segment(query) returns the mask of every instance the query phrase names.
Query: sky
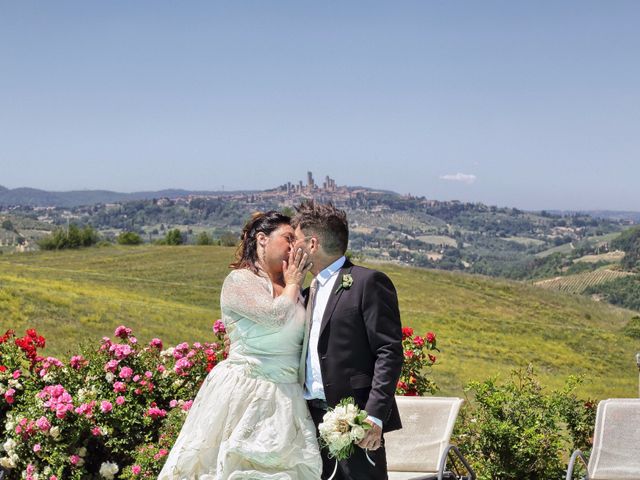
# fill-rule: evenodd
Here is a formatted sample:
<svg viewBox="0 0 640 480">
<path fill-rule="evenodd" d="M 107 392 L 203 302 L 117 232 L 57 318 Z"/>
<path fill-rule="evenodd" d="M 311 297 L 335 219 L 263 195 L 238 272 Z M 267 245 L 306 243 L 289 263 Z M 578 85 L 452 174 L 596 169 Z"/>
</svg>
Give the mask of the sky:
<svg viewBox="0 0 640 480">
<path fill-rule="evenodd" d="M 0 0 L 0 185 L 50 190 L 105 189 L 126 192 L 172 188 L 207 190 L 265 189 L 304 179 L 309 169 L 318 181 L 329 175 L 340 185 L 360 185 L 441 200 L 458 200 L 529 209 L 600 209 L 640 211 L 640 4 L 634 0 L 473 1 L 327 2 L 291 1 L 61 1 Z"/>
</svg>

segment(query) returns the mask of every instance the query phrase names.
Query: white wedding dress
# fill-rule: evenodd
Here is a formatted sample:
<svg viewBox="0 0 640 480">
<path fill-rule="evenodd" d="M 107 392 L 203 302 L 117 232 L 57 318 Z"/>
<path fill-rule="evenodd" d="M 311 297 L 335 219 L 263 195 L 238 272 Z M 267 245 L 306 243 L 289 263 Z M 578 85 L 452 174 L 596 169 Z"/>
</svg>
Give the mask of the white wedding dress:
<svg viewBox="0 0 640 480">
<path fill-rule="evenodd" d="M 295 302 L 284 296 L 273 298 L 272 284 L 264 274 L 257 275 L 246 269 L 239 269 L 230 273 L 224 281 L 221 294 L 221 311 L 231 343 L 229 356 L 209 373 L 197 395 L 180 433 L 157 480 L 320 480 L 321 463 L 314 425 L 308 411 L 298 379 L 298 370 L 304 331 L 305 311 L 301 301 Z"/>
</svg>

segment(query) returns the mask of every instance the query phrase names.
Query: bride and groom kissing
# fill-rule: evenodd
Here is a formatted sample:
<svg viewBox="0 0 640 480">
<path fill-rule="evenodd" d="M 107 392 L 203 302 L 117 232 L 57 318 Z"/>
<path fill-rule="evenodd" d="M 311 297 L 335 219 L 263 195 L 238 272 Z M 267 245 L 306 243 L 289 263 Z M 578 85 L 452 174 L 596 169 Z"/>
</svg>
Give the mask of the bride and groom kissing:
<svg viewBox="0 0 640 480">
<path fill-rule="evenodd" d="M 394 396 L 403 361 L 401 325 L 396 291 L 388 277 L 381 272 L 354 265 L 345 256 L 348 240 L 348 224 L 345 212 L 332 205 L 309 201 L 301 203 L 293 219 L 274 211 L 255 214 L 244 227 L 232 271 L 224 281 L 221 294 L 222 318 L 226 325 L 230 344 L 228 358 L 213 369 L 202 384 L 180 433 L 159 476 L 159 480 L 313 480 L 329 478 L 337 465 L 325 448 L 318 447 L 317 428 L 328 409 L 335 407 L 343 398 L 352 397 L 360 408 L 366 410 L 371 427 L 350 458 L 339 461 L 333 479 L 375 480 L 387 478 L 383 433 L 402 428 Z M 301 289 L 308 272 L 314 277 L 308 290 Z"/>
</svg>

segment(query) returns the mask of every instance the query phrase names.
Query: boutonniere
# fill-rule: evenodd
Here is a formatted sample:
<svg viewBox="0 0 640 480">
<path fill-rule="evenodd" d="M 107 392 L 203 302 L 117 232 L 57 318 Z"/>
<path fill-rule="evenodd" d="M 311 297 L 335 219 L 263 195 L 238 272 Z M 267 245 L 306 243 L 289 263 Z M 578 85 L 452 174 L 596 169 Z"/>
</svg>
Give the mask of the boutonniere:
<svg viewBox="0 0 640 480">
<path fill-rule="evenodd" d="M 339 293 L 342 290 L 347 290 L 351 287 L 353 283 L 353 279 L 351 275 L 352 274 L 343 274 L 341 282 L 337 288 L 335 292 L 335 294 Z"/>
</svg>

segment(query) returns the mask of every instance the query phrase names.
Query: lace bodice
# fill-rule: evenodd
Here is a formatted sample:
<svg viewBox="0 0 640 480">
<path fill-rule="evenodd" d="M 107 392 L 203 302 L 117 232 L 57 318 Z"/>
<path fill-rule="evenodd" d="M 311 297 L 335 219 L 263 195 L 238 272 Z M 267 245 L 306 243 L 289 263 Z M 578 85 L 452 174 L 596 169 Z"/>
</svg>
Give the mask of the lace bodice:
<svg viewBox="0 0 640 480">
<path fill-rule="evenodd" d="M 231 343 L 228 362 L 246 365 L 248 374 L 262 377 L 280 383 L 292 383 L 297 381 L 297 375 L 304 331 L 304 307 L 301 300 L 293 301 L 285 296 L 273 297 L 273 286 L 265 274 L 256 274 L 246 269 L 239 269 L 231 272 L 224 281 L 221 294 L 221 305 L 222 315 Z"/>
</svg>

